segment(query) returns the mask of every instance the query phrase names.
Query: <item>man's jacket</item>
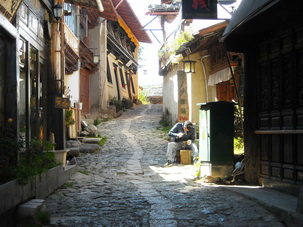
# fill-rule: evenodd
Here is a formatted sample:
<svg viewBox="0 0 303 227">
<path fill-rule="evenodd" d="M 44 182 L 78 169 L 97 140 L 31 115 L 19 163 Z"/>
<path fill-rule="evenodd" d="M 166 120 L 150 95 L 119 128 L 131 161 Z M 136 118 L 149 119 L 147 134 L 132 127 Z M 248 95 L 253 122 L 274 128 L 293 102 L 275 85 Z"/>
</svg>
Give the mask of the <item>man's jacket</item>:
<svg viewBox="0 0 303 227">
<path fill-rule="evenodd" d="M 175 142 L 180 142 L 190 140 L 193 142 L 194 142 L 195 138 L 195 128 L 190 128 L 190 130 L 185 133 L 184 129 L 183 128 L 184 123 L 176 123 L 169 132 L 168 135 L 169 136 L 173 137 L 175 140 Z M 178 133 L 181 133 L 179 132 L 184 133 L 182 137 L 180 138 L 176 138 Z"/>
</svg>

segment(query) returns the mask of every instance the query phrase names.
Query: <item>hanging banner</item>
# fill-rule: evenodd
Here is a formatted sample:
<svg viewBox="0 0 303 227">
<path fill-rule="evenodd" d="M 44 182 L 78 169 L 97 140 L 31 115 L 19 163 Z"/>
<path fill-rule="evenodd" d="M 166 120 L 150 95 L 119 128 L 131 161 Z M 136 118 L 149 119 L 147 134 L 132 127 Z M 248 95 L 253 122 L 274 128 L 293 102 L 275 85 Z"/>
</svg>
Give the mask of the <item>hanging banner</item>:
<svg viewBox="0 0 303 227">
<path fill-rule="evenodd" d="M 178 79 L 178 121 L 181 122 L 188 120 L 189 120 L 189 114 L 188 99 L 187 86 L 187 82 L 186 73 L 182 71 L 178 71 L 177 75 Z"/>
<path fill-rule="evenodd" d="M 183 0 L 182 3 L 182 19 L 217 19 L 217 0 Z"/>
<path fill-rule="evenodd" d="M 15 15 L 19 7 L 22 2 L 22 0 L 9 0 L 7 1 L 3 0 L 5 1 L 0 1 L 0 14 L 2 14 L 4 16 L 11 22 Z"/>
</svg>

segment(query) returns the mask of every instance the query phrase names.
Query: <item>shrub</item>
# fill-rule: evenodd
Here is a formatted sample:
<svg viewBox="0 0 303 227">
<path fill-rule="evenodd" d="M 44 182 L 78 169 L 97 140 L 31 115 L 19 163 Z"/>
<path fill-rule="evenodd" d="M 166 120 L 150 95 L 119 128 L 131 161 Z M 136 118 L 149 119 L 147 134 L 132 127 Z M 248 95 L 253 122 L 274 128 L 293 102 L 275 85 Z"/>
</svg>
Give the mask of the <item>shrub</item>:
<svg viewBox="0 0 303 227">
<path fill-rule="evenodd" d="M 103 146 L 107 140 L 107 137 L 102 137 L 101 135 L 101 139 L 98 144 L 100 145 L 98 146 Z"/>
<path fill-rule="evenodd" d="M 14 177 L 18 179 L 20 179 L 20 184 L 25 184 L 36 176 L 58 165 L 58 164 L 55 159 L 55 154 L 52 152 L 32 152 L 27 150 L 26 152 L 20 154 L 19 157 L 19 161 L 18 165 L 14 170 Z"/>
<path fill-rule="evenodd" d="M 74 125 L 75 121 L 73 117 L 73 110 L 71 109 L 67 110 L 65 110 L 65 122 L 66 126 L 69 126 Z"/>
<path fill-rule="evenodd" d="M 149 101 L 147 99 L 147 92 L 141 91 L 139 91 L 139 95 L 138 98 L 140 102 L 141 100 L 142 104 L 149 104 Z"/>
<path fill-rule="evenodd" d="M 115 97 L 113 97 L 109 102 L 110 105 L 114 105 L 116 109 L 116 112 L 118 112 L 122 110 L 122 102 Z"/>
<path fill-rule="evenodd" d="M 49 223 L 50 221 L 50 214 L 46 211 L 38 210 L 35 215 L 36 218 L 38 223 L 41 223 L 43 226 Z"/>
<path fill-rule="evenodd" d="M 97 126 L 103 121 L 101 119 L 97 118 L 93 120 L 95 121 L 92 123 L 96 126 Z"/>
<path fill-rule="evenodd" d="M 9 124 L 9 126 L 7 127 L 0 128 L 0 183 L 3 183 L 9 181 L 13 177 L 14 173 L 13 174 L 13 169 L 17 166 L 18 154 L 23 148 L 23 142 L 19 142 L 15 135 Z"/>
</svg>

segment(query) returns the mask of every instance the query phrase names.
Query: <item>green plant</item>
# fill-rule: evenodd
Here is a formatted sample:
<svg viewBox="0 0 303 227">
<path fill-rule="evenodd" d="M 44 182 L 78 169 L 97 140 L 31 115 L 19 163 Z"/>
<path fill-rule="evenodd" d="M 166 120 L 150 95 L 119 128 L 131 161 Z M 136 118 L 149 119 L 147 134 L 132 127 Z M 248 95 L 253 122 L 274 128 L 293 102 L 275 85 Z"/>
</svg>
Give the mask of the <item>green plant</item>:
<svg viewBox="0 0 303 227">
<path fill-rule="evenodd" d="M 240 137 L 236 138 L 234 138 L 234 153 L 237 154 L 243 154 L 244 152 L 244 139 Z"/>
<path fill-rule="evenodd" d="M 234 137 L 237 138 L 243 138 L 244 136 L 243 125 L 244 119 L 243 112 L 243 108 L 238 105 L 235 105 L 234 108 Z"/>
<path fill-rule="evenodd" d="M 180 48 L 182 44 L 187 42 L 191 40 L 193 37 L 192 33 L 188 31 L 183 31 L 175 38 L 171 48 L 170 49 L 170 55 L 172 54 L 176 54 L 174 53 Z"/>
<path fill-rule="evenodd" d="M 46 211 L 38 210 L 35 215 L 35 217 L 38 223 L 41 223 L 43 226 L 49 223 L 50 221 L 50 214 Z"/>
<path fill-rule="evenodd" d="M 170 130 L 171 128 L 171 126 L 165 126 L 167 127 L 157 128 L 157 129 L 167 134 Z"/>
<path fill-rule="evenodd" d="M 24 147 L 23 143 L 22 141 L 17 139 L 11 125 L 12 121 L 12 119 L 8 119 L 7 126 L 8 127 L 1 127 L 0 130 L 0 183 L 3 183 L 8 181 L 12 179 L 14 175 L 14 168 L 17 166 L 18 154 Z"/>
<path fill-rule="evenodd" d="M 103 146 L 107 140 L 107 137 L 102 137 L 101 135 L 101 139 L 98 144 L 100 145 L 98 146 Z"/>
<path fill-rule="evenodd" d="M 16 138 L 16 133 L 12 129 L 11 124 L 13 120 L 9 118 L 8 123 L 8 127 L 4 128 L 0 128 L 0 183 L 4 183 L 14 179 L 20 179 L 20 184 L 25 184 L 36 175 L 40 174 L 45 171 L 58 165 L 58 164 L 55 160 L 55 156 L 53 152 L 47 152 L 54 148 L 55 144 L 50 142 L 36 139 L 31 140 L 29 145 L 25 147 L 25 142 L 20 138 Z"/>
<path fill-rule="evenodd" d="M 119 100 L 115 97 L 113 97 L 109 102 L 110 105 L 114 105 L 116 108 L 116 112 L 118 112 L 122 110 L 122 104 L 121 100 Z"/>
<path fill-rule="evenodd" d="M 91 173 L 89 171 L 85 170 L 78 170 L 77 172 L 81 173 L 85 175 L 89 175 Z"/>
<path fill-rule="evenodd" d="M 101 120 L 101 124 L 103 122 L 106 122 L 110 120 L 110 118 L 105 118 Z"/>
<path fill-rule="evenodd" d="M 93 125 L 94 124 L 96 126 L 98 126 L 102 121 L 98 118 L 94 119 Z"/>
<path fill-rule="evenodd" d="M 243 107 L 242 109 L 239 105 L 235 105 L 234 110 L 234 152 L 235 154 L 239 154 L 244 153 L 244 135 L 243 124 L 244 120 L 243 113 Z"/>
<path fill-rule="evenodd" d="M 71 109 L 67 109 L 69 110 L 65 110 L 65 122 L 66 126 L 69 126 L 74 125 L 75 121 L 73 117 L 73 110 Z"/>
<path fill-rule="evenodd" d="M 35 151 L 27 150 L 24 152 L 20 153 L 19 158 L 19 162 L 17 166 L 14 170 L 14 177 L 21 180 L 19 181 L 22 185 L 27 183 L 37 175 L 47 171 L 47 170 L 57 166 L 58 164 L 55 159 L 55 154 L 52 152 L 47 152 Z"/>
<path fill-rule="evenodd" d="M 20 179 L 20 184 L 25 184 L 35 176 L 44 172 L 58 165 L 55 159 L 55 153 L 48 151 L 53 148 L 55 144 L 48 141 L 44 141 L 32 139 L 28 147 L 23 149 L 19 154 L 19 161 L 17 165 L 13 169 L 13 173 L 11 177 L 16 179 Z"/>
<path fill-rule="evenodd" d="M 65 188 L 69 188 L 73 186 L 75 184 L 72 182 L 67 182 L 61 187 Z M 79 172 L 79 171 L 78 170 L 78 172 Z"/>
<path fill-rule="evenodd" d="M 187 31 L 181 31 L 179 34 L 172 42 L 168 43 L 161 48 L 158 52 L 158 57 L 161 58 L 167 53 L 167 58 L 170 58 L 170 56 L 175 55 L 177 50 L 181 47 L 182 44 L 187 42 L 193 39 L 193 36 L 191 32 Z"/>
<path fill-rule="evenodd" d="M 141 104 L 149 104 L 149 101 L 147 99 L 147 92 L 141 91 L 139 91 L 138 99 L 143 103 Z"/>
</svg>

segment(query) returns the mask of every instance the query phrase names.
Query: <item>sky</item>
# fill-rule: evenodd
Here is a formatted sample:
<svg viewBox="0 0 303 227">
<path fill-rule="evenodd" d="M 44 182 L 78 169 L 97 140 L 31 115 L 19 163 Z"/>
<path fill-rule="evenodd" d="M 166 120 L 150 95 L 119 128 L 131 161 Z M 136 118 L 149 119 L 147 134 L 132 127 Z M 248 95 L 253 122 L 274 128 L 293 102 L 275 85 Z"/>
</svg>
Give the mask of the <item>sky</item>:
<svg viewBox="0 0 303 227">
<path fill-rule="evenodd" d="M 158 50 L 161 46 L 151 33 L 148 30 L 147 33 L 152 40 L 152 44 L 143 43 L 139 43 L 143 48 L 142 60 L 139 60 L 139 69 L 138 73 L 139 77 L 139 86 L 150 85 L 155 85 L 162 84 L 163 77 L 158 74 L 159 69 L 158 64 Z M 149 0 L 128 0 L 133 10 L 140 21 L 141 25 L 147 29 L 161 29 L 160 24 L 158 19 L 155 19 L 153 22 L 149 23 L 155 16 L 146 15 L 146 12 L 148 12 L 148 5 L 152 4 L 156 4 L 161 1 Z M 162 31 L 154 31 L 155 35 L 162 37 Z"/>
<path fill-rule="evenodd" d="M 161 47 L 158 41 L 162 42 L 162 31 L 153 30 L 154 36 L 150 31 L 146 31 L 152 41 L 152 44 L 140 43 L 143 48 L 143 59 L 139 61 L 139 68 L 138 72 L 139 78 L 139 86 L 148 85 L 155 85 L 162 84 L 163 77 L 158 74 L 159 69 L 158 56 L 158 51 Z M 161 0 L 128 0 L 133 10 L 140 21 L 141 25 L 146 29 L 159 29 L 161 28 L 159 19 L 152 20 L 155 16 L 146 15 L 146 12 L 148 12 L 148 6 L 151 4 L 160 4 Z M 231 17 L 227 12 L 223 8 L 219 6 L 218 9 L 218 17 L 226 19 Z M 207 27 L 219 22 L 218 20 L 203 20 L 203 24 Z M 236 0 L 238 1 L 232 5 L 236 8 L 240 4 L 241 0 Z M 225 5 L 226 9 L 230 9 L 231 5 Z M 171 30 L 166 33 L 170 35 Z M 202 23 L 198 23 L 200 27 Z M 170 29 L 166 25 L 166 29 Z M 156 39 L 154 35 L 158 37 Z M 201 27 L 198 28 L 201 29 Z"/>
</svg>

